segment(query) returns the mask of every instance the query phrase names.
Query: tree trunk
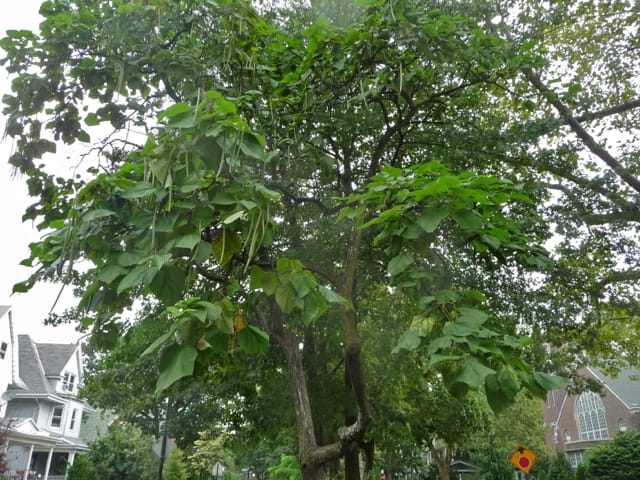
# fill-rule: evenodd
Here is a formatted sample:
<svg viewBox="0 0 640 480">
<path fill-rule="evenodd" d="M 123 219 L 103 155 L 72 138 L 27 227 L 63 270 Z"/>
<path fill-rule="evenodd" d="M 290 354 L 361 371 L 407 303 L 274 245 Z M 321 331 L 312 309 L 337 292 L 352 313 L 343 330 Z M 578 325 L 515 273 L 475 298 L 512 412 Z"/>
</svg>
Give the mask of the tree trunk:
<svg viewBox="0 0 640 480">
<path fill-rule="evenodd" d="M 451 461 L 453 456 L 453 452 L 450 448 L 445 448 L 440 451 L 434 447 L 431 443 L 428 448 L 432 455 L 438 471 L 439 480 L 450 480 L 450 471 Z"/>
<path fill-rule="evenodd" d="M 340 428 L 338 432 L 338 441 L 328 445 L 319 446 L 317 441 L 300 346 L 301 341 L 299 337 L 286 329 L 277 305 L 273 299 L 270 303 L 270 313 L 271 321 L 267 322 L 263 314 L 258 314 L 263 327 L 269 324 L 270 328 L 266 328 L 283 350 L 285 354 L 293 395 L 295 411 L 300 463 L 302 471 L 303 480 L 325 480 L 326 476 L 323 465 L 334 460 L 345 458 L 345 480 L 360 480 L 358 447 L 370 422 L 370 410 L 367 396 L 361 359 L 361 344 L 358 333 L 356 312 L 352 306 L 342 306 L 341 310 L 345 361 L 345 374 L 357 407 L 357 414 L 353 422 Z M 353 305 L 355 296 L 356 268 L 360 243 L 360 233 L 354 225 L 351 232 L 345 265 L 345 272 L 338 292 Z"/>
</svg>

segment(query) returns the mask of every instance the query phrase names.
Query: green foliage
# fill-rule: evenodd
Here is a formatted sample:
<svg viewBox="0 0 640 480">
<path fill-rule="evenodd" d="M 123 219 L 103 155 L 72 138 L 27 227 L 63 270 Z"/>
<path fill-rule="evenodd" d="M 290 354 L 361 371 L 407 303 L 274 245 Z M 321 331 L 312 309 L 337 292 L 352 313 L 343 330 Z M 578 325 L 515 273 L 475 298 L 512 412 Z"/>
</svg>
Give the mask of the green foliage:
<svg viewBox="0 0 640 480">
<path fill-rule="evenodd" d="M 571 465 L 568 461 L 564 455 L 559 453 L 554 459 L 550 462 L 548 470 L 548 478 L 556 480 L 575 480 L 575 473 Z"/>
<path fill-rule="evenodd" d="M 480 478 L 484 480 L 512 480 L 514 476 L 514 469 L 508 460 L 511 452 L 497 446 L 492 440 L 484 444 L 484 448 L 480 449 L 474 458 L 475 460 L 474 464 L 480 468 L 481 473 Z"/>
<path fill-rule="evenodd" d="M 234 464 L 234 460 L 231 452 L 225 445 L 228 439 L 228 434 L 222 434 L 215 436 L 209 431 L 198 432 L 199 438 L 195 440 L 191 452 L 188 456 L 189 465 L 192 471 L 205 472 L 211 472 L 217 462 L 228 467 Z"/>
<path fill-rule="evenodd" d="M 638 179 L 635 111 L 640 64 L 628 53 L 636 43 L 637 15 L 630 2 L 531 2 L 437 2 L 429 0 L 363 1 L 261 2 L 257 9 L 248 1 L 44 1 L 39 32 L 9 30 L 0 42 L 13 90 L 3 98 L 7 132 L 16 145 L 9 162 L 24 174 L 34 203 L 24 215 L 47 234 L 31 246 L 26 264 L 36 270 L 13 290 L 25 293 L 38 281 L 61 281 L 74 287 L 80 301 L 71 315 L 91 336 L 96 355 L 95 371 L 109 372 L 102 380 L 114 393 L 90 384 L 87 391 L 113 405 L 129 403 L 128 416 L 159 411 L 153 394 L 164 391 L 178 406 L 222 410 L 228 423 L 259 437 L 263 425 L 275 439 L 297 423 L 311 426 L 296 440 L 301 452 L 315 460 L 316 434 L 336 456 L 363 441 L 370 427 L 390 455 L 394 450 L 382 424 L 371 423 L 371 413 L 398 421 L 399 443 L 426 437 L 427 428 L 406 420 L 424 392 L 461 408 L 470 424 L 482 420 L 475 391 L 484 392 L 493 411 L 506 411 L 524 389 L 541 398 L 564 381 L 539 367 L 549 368 L 541 344 L 555 343 L 554 359 L 575 358 L 575 352 L 639 361 L 640 349 L 632 334 L 638 328 Z M 78 175 L 55 177 L 52 155 L 70 145 L 92 151 L 79 163 Z M 263 419 L 255 406 L 293 400 L 279 378 L 286 369 L 295 390 L 297 420 L 288 411 Z M 616 160 L 606 150 L 609 141 L 631 132 Z M 144 305 L 134 322 L 123 321 L 123 311 Z M 415 378 L 442 378 L 433 392 Z M 467 440 L 466 425 L 456 424 L 458 445 Z M 446 436 L 446 427 L 429 418 L 424 423 Z M 377 376 L 381 365 L 390 371 L 388 386 Z M 189 433 L 203 431 L 192 416 Z M 367 381 L 379 397 L 367 398 Z M 118 373 L 131 380 L 118 386 Z M 140 396 L 124 395 L 125 385 Z"/>
<path fill-rule="evenodd" d="M 158 458 L 152 450 L 153 438 L 142 434 L 139 428 L 125 424 L 118 424 L 113 426 L 107 435 L 91 443 L 87 458 L 93 466 L 97 478 L 104 480 L 154 480 L 158 467 Z"/>
<path fill-rule="evenodd" d="M 163 480 L 187 480 L 189 477 L 187 466 L 184 460 L 184 455 L 183 451 L 176 447 L 167 457 L 163 466 Z"/>
<path fill-rule="evenodd" d="M 302 475 L 301 468 L 296 456 L 290 455 L 282 455 L 279 464 L 271 467 L 268 469 L 269 477 L 278 480 L 302 480 Z"/>
<path fill-rule="evenodd" d="M 97 480 L 98 478 L 93 464 L 86 455 L 80 455 L 75 458 L 73 465 L 68 468 L 67 475 L 68 480 Z"/>
<path fill-rule="evenodd" d="M 586 478 L 590 480 L 630 480 L 638 478 L 640 474 L 640 433 L 633 431 L 617 433 L 614 439 L 599 446 L 589 451 L 586 472 Z"/>
</svg>

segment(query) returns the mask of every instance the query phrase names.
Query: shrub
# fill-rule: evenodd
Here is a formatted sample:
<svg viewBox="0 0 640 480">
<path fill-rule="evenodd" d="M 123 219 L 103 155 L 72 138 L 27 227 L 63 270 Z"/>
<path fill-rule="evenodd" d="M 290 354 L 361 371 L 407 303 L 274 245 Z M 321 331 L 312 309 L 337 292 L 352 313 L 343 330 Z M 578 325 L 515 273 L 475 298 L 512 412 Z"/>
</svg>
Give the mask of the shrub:
<svg viewBox="0 0 640 480">
<path fill-rule="evenodd" d="M 602 445 L 594 449 L 589 453 L 586 471 L 586 476 L 587 480 L 636 480 L 640 478 L 640 433 L 636 432 L 623 432 L 617 434 L 613 440 Z"/>
</svg>

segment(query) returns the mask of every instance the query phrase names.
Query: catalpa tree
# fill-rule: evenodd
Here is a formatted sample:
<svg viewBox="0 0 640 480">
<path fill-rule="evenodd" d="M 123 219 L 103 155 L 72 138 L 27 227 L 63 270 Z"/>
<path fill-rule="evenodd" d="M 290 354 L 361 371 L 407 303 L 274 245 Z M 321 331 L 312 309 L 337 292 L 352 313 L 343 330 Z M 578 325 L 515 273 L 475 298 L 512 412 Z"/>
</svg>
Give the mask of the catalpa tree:
<svg viewBox="0 0 640 480">
<path fill-rule="evenodd" d="M 636 210 L 633 166 L 611 156 L 585 128 L 584 122 L 605 121 L 633 109 L 633 64 L 616 80 L 627 89 L 619 98 L 580 88 L 580 78 L 589 78 L 587 55 L 576 53 L 574 79 L 565 90 L 554 90 L 546 79 L 560 67 L 559 52 L 585 45 L 575 39 L 611 14 L 632 27 L 635 18 L 627 9 L 583 2 L 577 10 L 584 22 L 567 18 L 563 1 L 534 15 L 528 2 L 360 1 L 333 22 L 331 2 L 272 7 L 235 1 L 51 0 L 42 3 L 40 32 L 8 31 L 0 46 L 8 53 L 3 63 L 13 78 L 13 94 L 4 97 L 7 131 L 17 146 L 9 161 L 24 176 L 36 201 L 25 215 L 48 234 L 31 248 L 32 277 L 14 288 L 26 292 L 35 282 L 53 280 L 74 286 L 80 298 L 75 317 L 106 347 L 118 341 L 122 312 L 142 302 L 172 319 L 170 328 L 147 347 L 147 354 L 160 351 L 158 392 L 179 388 L 188 378 L 200 376 L 231 352 L 263 353 L 270 348 L 281 349 L 292 389 L 300 460 L 304 479 L 324 479 L 323 465 L 345 457 L 348 478 L 359 478 L 357 455 L 371 420 L 366 376 L 374 375 L 363 361 L 360 328 L 385 328 L 396 341 L 393 352 L 419 352 L 426 372 L 438 371 L 449 391 L 458 395 L 483 387 L 492 408 L 502 410 L 523 388 L 539 396 L 563 384 L 558 378 L 536 370 L 524 357 L 534 337 L 560 332 L 568 343 L 585 347 L 580 331 L 564 314 L 583 312 L 581 326 L 602 330 L 592 319 L 607 311 L 634 317 L 633 267 L 623 272 L 606 254 L 627 251 L 632 267 L 634 247 L 628 225 L 596 234 L 581 227 L 604 221 L 615 207 L 621 220 Z M 347 390 L 344 426 L 324 435 L 307 385 L 314 338 L 330 343 Z M 76 177 L 50 174 L 60 144 L 87 144 Z M 554 234 L 572 233 L 553 259 L 542 246 Z M 580 253 L 597 242 L 601 260 L 586 262 Z M 632 32 L 609 23 L 611 38 Z M 580 155 L 587 148 L 604 163 L 594 163 Z M 625 294 L 623 302 L 613 302 L 613 285 Z M 518 327 L 529 335 L 517 338 Z"/>
</svg>

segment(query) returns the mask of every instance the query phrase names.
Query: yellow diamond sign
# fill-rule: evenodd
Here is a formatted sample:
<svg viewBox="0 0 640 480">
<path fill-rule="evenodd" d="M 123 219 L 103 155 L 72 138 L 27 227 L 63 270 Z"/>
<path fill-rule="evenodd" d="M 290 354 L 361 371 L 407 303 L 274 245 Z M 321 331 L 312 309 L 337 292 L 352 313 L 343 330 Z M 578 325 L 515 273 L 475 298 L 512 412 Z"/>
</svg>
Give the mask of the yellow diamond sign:
<svg viewBox="0 0 640 480">
<path fill-rule="evenodd" d="M 510 459 L 510 463 L 525 473 L 528 474 L 536 460 L 537 456 L 534 452 L 527 448 L 521 445 L 519 445 L 515 450 Z"/>
</svg>

